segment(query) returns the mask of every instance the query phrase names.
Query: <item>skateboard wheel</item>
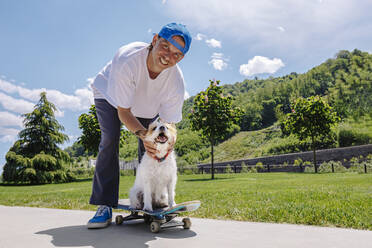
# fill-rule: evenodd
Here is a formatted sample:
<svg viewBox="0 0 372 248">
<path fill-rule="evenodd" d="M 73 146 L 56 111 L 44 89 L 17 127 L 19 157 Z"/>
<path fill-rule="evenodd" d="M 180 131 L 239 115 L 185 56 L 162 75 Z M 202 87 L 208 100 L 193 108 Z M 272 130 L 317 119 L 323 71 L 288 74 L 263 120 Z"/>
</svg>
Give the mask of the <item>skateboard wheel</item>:
<svg viewBox="0 0 372 248">
<path fill-rule="evenodd" d="M 158 233 L 160 230 L 160 224 L 158 222 L 154 221 L 152 223 L 151 221 L 150 229 L 152 233 Z"/>
<path fill-rule="evenodd" d="M 183 218 L 182 221 L 184 223 L 183 228 L 186 229 L 190 229 L 191 225 L 191 221 L 190 218 Z"/>
<path fill-rule="evenodd" d="M 150 216 L 146 214 L 144 216 L 144 220 L 145 224 L 150 224 L 151 222 L 151 216 Z"/>
<path fill-rule="evenodd" d="M 122 215 L 118 215 L 115 217 L 115 221 L 116 225 L 121 225 L 123 223 L 124 219 Z"/>
</svg>

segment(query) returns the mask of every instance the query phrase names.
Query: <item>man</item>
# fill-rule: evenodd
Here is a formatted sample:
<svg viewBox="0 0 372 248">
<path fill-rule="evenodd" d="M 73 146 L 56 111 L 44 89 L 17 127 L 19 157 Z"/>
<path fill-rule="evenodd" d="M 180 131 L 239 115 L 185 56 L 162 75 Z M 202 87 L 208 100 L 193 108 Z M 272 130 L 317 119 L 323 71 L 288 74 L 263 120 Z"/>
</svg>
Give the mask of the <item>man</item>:
<svg viewBox="0 0 372 248">
<path fill-rule="evenodd" d="M 181 70 L 176 64 L 181 61 L 189 49 L 191 42 L 191 36 L 185 26 L 181 24 L 171 23 L 164 26 L 159 33 L 154 36 L 150 45 L 142 42 L 135 42 L 121 47 L 113 59 L 98 74 L 92 83 L 98 120 L 100 125 L 101 137 L 97 159 L 90 204 L 99 205 L 98 209 L 94 217 L 87 224 L 88 228 L 100 228 L 107 227 L 112 221 L 112 207 L 116 207 L 118 203 L 119 179 L 119 150 L 120 130 L 121 122 L 129 130 L 137 135 L 139 139 L 139 162 L 146 150 L 150 156 L 155 157 L 156 148 L 154 144 L 142 141 L 143 136 L 152 120 L 158 116 L 163 120 L 170 123 L 178 123 L 182 118 L 182 107 L 184 99 L 184 80 Z"/>
</svg>

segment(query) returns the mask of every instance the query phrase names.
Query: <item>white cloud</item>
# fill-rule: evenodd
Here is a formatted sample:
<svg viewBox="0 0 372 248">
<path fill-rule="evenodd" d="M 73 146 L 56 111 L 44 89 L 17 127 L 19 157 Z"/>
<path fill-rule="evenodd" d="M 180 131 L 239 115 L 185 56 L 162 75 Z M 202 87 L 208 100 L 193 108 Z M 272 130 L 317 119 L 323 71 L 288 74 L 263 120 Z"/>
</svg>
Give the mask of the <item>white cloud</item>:
<svg viewBox="0 0 372 248">
<path fill-rule="evenodd" d="M 4 128 L 0 127 L 0 142 L 3 143 L 13 142 L 17 139 L 18 133 L 20 130 L 13 128 Z"/>
<path fill-rule="evenodd" d="M 54 114 L 55 114 L 55 117 L 64 117 L 64 111 L 59 110 L 61 109 L 56 108 L 56 110 Z"/>
<path fill-rule="evenodd" d="M 283 26 L 278 26 L 277 29 L 281 32 L 285 32 L 285 28 L 281 27 Z"/>
<path fill-rule="evenodd" d="M 350 41 L 355 48 L 355 41 L 370 39 L 371 35 L 366 35 L 371 29 L 371 17 L 372 1 L 368 0 L 357 1 L 343 0 L 330 0 L 326 1 L 316 0 L 311 1 L 307 0 L 267 0 L 263 1 L 255 0 L 248 1 L 244 0 L 227 1 L 223 0 L 190 0 L 186 1 L 168 0 L 164 8 L 168 15 L 182 20 L 199 32 L 207 31 L 220 35 L 227 35 L 229 39 L 240 43 L 249 44 L 250 49 L 256 51 L 260 49 L 267 51 L 268 48 L 276 48 L 286 52 L 292 49 L 301 49 L 309 51 L 309 47 L 320 49 L 331 48 L 340 43 Z M 278 26 L 285 27 L 286 35 L 276 32 Z"/>
<path fill-rule="evenodd" d="M 14 126 L 23 127 L 23 118 L 20 116 L 18 116 L 8 112 L 0 111 L 0 127 L 10 126 Z"/>
<path fill-rule="evenodd" d="M 194 37 L 194 39 L 200 41 L 206 38 L 207 36 L 203 34 L 199 33 L 195 36 L 197 37 Z"/>
<path fill-rule="evenodd" d="M 221 42 L 212 38 L 213 39 L 206 40 L 207 45 L 210 47 L 217 48 L 221 48 Z"/>
<path fill-rule="evenodd" d="M 87 87 L 75 90 L 74 95 L 65 94 L 57 90 L 41 88 L 42 89 L 33 89 L 31 90 L 0 79 L 0 90 L 1 90 L 9 94 L 17 94 L 23 98 L 34 102 L 39 101 L 41 92 L 46 92 L 48 100 L 55 104 L 58 109 L 66 109 L 74 111 L 84 110 L 89 109 L 90 105 L 93 104 L 93 94 L 91 90 Z M 0 103 L 4 104 L 11 105 L 11 102 L 4 102 L 5 95 L 0 92 L 0 98 Z M 23 113 L 23 107 L 20 111 L 15 111 L 11 106 L 3 107 L 9 110 L 19 113 Z M 22 104 L 26 106 L 29 111 L 29 104 L 33 104 L 23 100 L 15 100 L 19 102 L 23 101 Z M 92 79 L 87 79 L 88 83 Z M 1 101 L 2 97 L 4 101 Z M 25 103 L 29 103 L 28 105 Z M 9 95 L 8 98 L 9 101 Z"/>
<path fill-rule="evenodd" d="M 168 0 L 162 0 L 162 4 L 165 4 L 167 1 Z"/>
<path fill-rule="evenodd" d="M 190 96 L 190 94 L 186 91 L 185 90 L 184 100 L 188 99 Z"/>
<path fill-rule="evenodd" d="M 222 71 L 223 70 L 227 68 L 228 64 L 226 63 L 227 59 L 224 58 L 222 53 L 213 53 L 212 57 L 211 55 L 211 60 L 207 63 L 210 64 L 214 67 L 214 69 Z"/>
<path fill-rule="evenodd" d="M 34 107 L 34 103 L 20 99 L 16 99 L 12 97 L 0 92 L 0 105 L 2 105 L 4 109 L 17 113 L 22 114 L 32 112 Z"/>
<path fill-rule="evenodd" d="M 266 57 L 260 56 L 255 56 L 254 58 L 248 61 L 248 64 L 242 64 L 240 67 L 240 74 L 244 75 L 245 76 L 251 76 L 257 74 L 266 73 L 270 73 L 270 74 L 274 73 L 282 67 L 284 66 L 284 64 L 281 59 L 276 58 L 272 59 L 272 60 Z"/>
</svg>

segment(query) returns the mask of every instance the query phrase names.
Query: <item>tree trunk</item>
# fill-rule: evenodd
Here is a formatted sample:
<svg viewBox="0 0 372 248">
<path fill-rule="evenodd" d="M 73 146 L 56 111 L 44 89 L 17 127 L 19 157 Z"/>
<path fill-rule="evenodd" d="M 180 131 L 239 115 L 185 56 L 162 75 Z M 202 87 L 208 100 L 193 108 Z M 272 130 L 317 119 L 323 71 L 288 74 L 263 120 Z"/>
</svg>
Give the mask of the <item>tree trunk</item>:
<svg viewBox="0 0 372 248">
<path fill-rule="evenodd" d="M 214 153 L 213 146 L 213 142 L 211 142 L 211 178 L 213 181 L 214 177 Z"/>
</svg>

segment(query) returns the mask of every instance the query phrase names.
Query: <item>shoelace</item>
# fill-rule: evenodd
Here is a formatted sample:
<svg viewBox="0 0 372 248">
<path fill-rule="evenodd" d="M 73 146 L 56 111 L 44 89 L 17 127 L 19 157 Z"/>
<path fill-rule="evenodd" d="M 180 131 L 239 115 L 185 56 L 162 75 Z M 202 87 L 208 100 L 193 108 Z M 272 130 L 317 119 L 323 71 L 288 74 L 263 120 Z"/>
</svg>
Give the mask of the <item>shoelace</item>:
<svg viewBox="0 0 372 248">
<path fill-rule="evenodd" d="M 108 207 L 106 206 L 100 206 L 97 211 L 96 216 L 103 216 L 106 210 L 108 210 Z"/>
</svg>

